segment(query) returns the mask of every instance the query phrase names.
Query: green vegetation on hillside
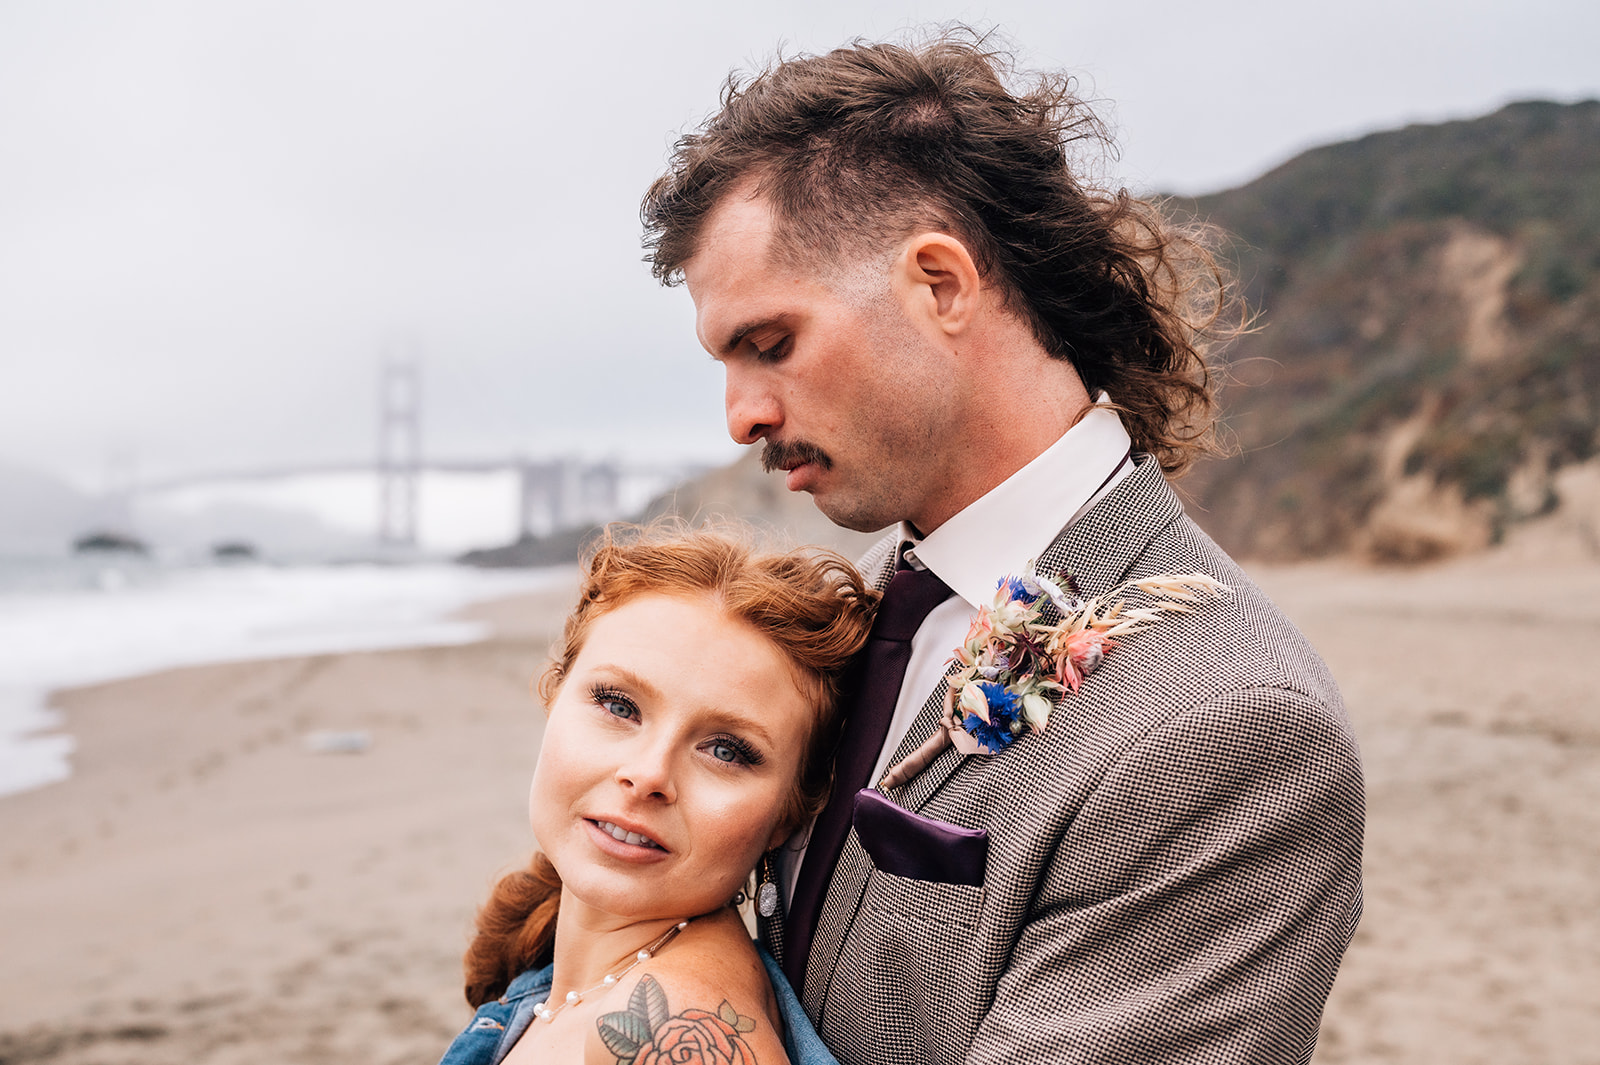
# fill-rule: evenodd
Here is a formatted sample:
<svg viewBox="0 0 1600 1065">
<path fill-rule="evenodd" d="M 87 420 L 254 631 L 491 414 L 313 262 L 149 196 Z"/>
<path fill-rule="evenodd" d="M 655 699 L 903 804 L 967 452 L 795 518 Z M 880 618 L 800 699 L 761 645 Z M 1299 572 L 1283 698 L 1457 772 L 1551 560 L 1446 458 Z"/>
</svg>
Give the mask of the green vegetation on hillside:
<svg viewBox="0 0 1600 1065">
<path fill-rule="evenodd" d="M 1519 102 L 1481 119 L 1401 129 L 1307 152 L 1244 187 L 1175 205 L 1231 234 L 1228 252 L 1264 325 L 1232 350 L 1224 422 L 1240 453 L 1202 466 L 1187 488 L 1201 502 L 1200 519 L 1223 543 L 1245 554 L 1295 557 L 1358 549 L 1397 559 L 1426 557 L 1496 539 L 1509 524 L 1559 505 L 1551 480 L 1557 469 L 1592 458 L 1600 431 L 1600 103 Z"/>
</svg>

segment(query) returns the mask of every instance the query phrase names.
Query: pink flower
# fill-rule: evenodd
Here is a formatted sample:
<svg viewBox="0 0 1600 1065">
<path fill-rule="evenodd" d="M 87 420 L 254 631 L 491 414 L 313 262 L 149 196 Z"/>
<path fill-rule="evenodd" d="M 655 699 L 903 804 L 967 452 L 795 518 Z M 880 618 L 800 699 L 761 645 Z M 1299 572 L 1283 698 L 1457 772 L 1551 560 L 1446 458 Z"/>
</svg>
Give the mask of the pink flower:
<svg viewBox="0 0 1600 1065">
<path fill-rule="evenodd" d="M 636 1065 L 756 1065 L 756 1058 L 737 1028 L 718 1015 L 699 1009 L 690 1009 L 665 1021 L 654 1031 L 652 1043 L 643 1049 L 636 1060 Z"/>
<path fill-rule="evenodd" d="M 1056 680 L 1070 689 L 1073 693 L 1077 693 L 1084 678 L 1099 666 L 1105 654 L 1116 647 L 1116 643 L 1100 632 L 1090 629 L 1085 629 L 1068 637 L 1056 663 Z"/>
<path fill-rule="evenodd" d="M 1063 653 L 1055 660 L 1054 680 L 1076 694 L 1083 678 L 1072 663 L 1068 654 Z"/>
</svg>

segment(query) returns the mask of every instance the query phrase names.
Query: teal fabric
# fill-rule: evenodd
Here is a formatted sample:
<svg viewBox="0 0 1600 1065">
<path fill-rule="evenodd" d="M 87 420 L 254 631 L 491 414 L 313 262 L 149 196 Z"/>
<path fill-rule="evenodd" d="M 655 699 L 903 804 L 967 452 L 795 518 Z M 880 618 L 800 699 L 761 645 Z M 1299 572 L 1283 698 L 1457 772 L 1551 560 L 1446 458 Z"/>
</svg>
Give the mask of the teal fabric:
<svg viewBox="0 0 1600 1065">
<path fill-rule="evenodd" d="M 518 975 L 501 998 L 481 1006 L 472 1020 L 451 1044 L 440 1061 L 440 1065 L 498 1065 L 506 1056 L 533 1019 L 533 1007 L 547 997 L 552 981 L 552 965 Z M 791 1065 L 839 1065 L 822 1043 L 782 970 L 765 948 L 758 945 L 759 954 L 771 981 L 784 1026 L 784 1043 Z"/>
<path fill-rule="evenodd" d="M 828 1050 L 817 1033 L 781 967 L 766 949 L 758 943 L 758 952 L 771 980 L 785 1028 L 784 1037 L 785 1049 L 792 1065 L 839 1065 L 838 1061 Z"/>
</svg>

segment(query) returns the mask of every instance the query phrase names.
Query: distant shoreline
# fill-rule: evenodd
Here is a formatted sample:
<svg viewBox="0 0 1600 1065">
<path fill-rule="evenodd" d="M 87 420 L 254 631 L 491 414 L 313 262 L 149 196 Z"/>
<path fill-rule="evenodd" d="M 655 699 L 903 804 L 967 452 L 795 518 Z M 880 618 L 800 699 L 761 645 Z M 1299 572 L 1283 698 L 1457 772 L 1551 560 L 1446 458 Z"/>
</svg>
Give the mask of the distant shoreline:
<svg viewBox="0 0 1600 1065">
<path fill-rule="evenodd" d="M 470 643 L 490 636 L 492 622 L 472 613 L 473 605 L 565 585 L 568 567 L 486 572 L 445 564 L 408 567 L 361 566 L 150 569 L 136 585 L 107 589 L 55 587 L 0 594 L 0 801 L 35 787 L 47 787 L 69 777 L 73 729 L 58 710 L 62 692 L 184 667 L 390 649 Z"/>
</svg>

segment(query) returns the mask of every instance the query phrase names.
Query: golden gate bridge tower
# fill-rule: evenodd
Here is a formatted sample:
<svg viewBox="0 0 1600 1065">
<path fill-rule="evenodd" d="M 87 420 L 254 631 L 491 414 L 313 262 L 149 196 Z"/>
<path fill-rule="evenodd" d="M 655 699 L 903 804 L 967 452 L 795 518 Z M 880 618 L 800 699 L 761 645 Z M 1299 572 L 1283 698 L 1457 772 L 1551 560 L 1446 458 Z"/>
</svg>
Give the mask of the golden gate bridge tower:
<svg viewBox="0 0 1600 1065">
<path fill-rule="evenodd" d="M 413 548 L 417 546 L 418 487 L 421 467 L 419 366 L 416 357 L 402 358 L 385 356 L 380 367 L 379 512 L 379 540 L 386 546 Z"/>
</svg>

